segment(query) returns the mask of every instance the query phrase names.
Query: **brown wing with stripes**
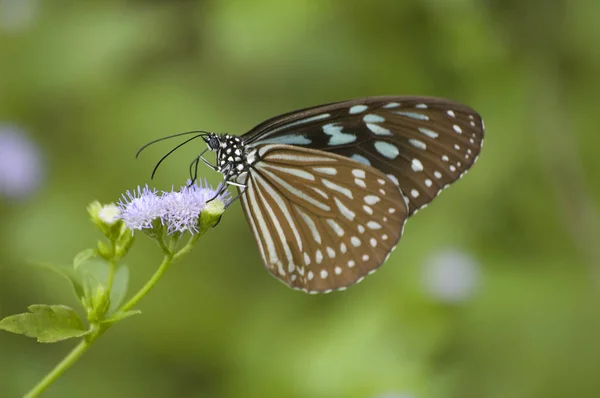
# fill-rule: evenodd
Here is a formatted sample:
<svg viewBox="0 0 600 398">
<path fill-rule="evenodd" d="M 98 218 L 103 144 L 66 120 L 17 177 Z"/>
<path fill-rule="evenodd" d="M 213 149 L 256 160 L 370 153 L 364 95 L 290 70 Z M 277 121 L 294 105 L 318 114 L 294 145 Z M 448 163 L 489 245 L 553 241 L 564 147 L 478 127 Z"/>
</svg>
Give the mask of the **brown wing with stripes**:
<svg viewBox="0 0 600 398">
<path fill-rule="evenodd" d="M 343 289 L 362 280 L 366 275 L 373 272 L 385 261 L 400 239 L 408 213 L 407 202 L 397 186 L 381 172 L 374 168 L 339 155 L 288 145 L 265 145 L 258 148 L 259 160 L 248 175 L 246 192 L 241 197 L 242 206 L 253 232 L 266 268 L 277 278 L 290 287 L 310 293 L 326 292 Z"/>
</svg>

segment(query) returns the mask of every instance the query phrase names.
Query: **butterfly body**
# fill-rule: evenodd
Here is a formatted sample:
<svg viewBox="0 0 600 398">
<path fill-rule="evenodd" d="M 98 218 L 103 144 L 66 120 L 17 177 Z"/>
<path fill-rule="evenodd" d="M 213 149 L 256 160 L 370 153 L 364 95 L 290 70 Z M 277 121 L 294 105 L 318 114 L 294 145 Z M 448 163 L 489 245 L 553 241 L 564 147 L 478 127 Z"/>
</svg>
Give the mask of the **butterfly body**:
<svg viewBox="0 0 600 398">
<path fill-rule="evenodd" d="M 456 102 L 440 98 L 390 96 L 365 98 L 323 105 L 292 112 L 267 120 L 240 137 L 209 133 L 203 137 L 209 149 L 216 152 L 216 165 L 211 167 L 223 174 L 226 184 L 237 186 L 244 212 L 257 242 L 264 264 L 271 274 L 292 288 L 314 293 L 342 290 L 373 272 L 387 259 L 399 241 L 407 218 L 428 204 L 445 188 L 458 179 L 474 164 L 483 143 L 483 120 L 474 110 Z M 201 154 L 198 158 L 209 164 Z"/>
</svg>

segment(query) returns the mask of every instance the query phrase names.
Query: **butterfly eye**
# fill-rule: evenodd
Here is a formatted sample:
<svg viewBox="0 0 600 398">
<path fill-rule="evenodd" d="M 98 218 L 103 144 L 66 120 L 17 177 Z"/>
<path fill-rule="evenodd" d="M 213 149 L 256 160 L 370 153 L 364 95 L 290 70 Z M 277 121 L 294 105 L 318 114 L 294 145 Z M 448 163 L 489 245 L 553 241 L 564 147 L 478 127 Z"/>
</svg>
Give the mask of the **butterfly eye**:
<svg viewBox="0 0 600 398">
<path fill-rule="evenodd" d="M 219 140 L 216 135 L 212 135 L 208 138 L 207 143 L 207 144 L 209 148 L 211 151 L 215 151 L 219 148 L 220 144 Z"/>
</svg>

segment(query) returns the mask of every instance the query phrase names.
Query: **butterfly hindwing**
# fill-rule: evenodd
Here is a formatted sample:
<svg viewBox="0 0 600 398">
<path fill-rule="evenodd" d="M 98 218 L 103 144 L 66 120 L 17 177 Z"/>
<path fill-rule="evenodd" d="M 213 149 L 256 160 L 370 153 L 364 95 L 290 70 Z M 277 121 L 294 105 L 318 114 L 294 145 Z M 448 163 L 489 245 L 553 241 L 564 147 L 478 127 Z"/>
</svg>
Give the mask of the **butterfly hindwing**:
<svg viewBox="0 0 600 398">
<path fill-rule="evenodd" d="M 399 241 L 408 214 L 405 199 L 398 188 L 379 170 L 339 155 L 296 146 L 271 144 L 257 146 L 259 159 L 249 173 L 246 183 L 247 187 L 241 198 L 243 208 L 258 244 L 265 266 L 277 278 L 291 287 L 309 292 L 325 292 L 343 288 L 359 281 L 383 263 Z"/>
</svg>

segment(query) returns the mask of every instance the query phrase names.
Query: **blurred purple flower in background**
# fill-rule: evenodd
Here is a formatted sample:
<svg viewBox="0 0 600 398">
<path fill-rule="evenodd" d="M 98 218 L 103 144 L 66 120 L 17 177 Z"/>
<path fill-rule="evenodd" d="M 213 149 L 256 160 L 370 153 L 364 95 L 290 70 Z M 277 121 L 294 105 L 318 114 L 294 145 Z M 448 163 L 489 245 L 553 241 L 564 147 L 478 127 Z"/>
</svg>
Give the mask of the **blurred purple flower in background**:
<svg viewBox="0 0 600 398">
<path fill-rule="evenodd" d="M 0 0 L 0 30 L 7 32 L 17 32 L 25 30 L 34 24 L 39 13 L 40 5 L 40 0 Z"/>
<path fill-rule="evenodd" d="M 35 143 L 29 139 L 23 130 L 13 125 L 0 124 L 0 196 L 15 198 L 21 198 L 31 195 L 40 185 L 43 175 L 41 154 L 39 149 Z"/>
<path fill-rule="evenodd" d="M 447 303 L 456 303 L 461 302 L 471 297 L 478 286 L 480 277 L 480 270 L 478 264 L 472 256 L 465 252 L 455 249 L 445 249 L 433 254 L 430 258 L 426 260 L 424 272 L 424 286 L 427 293 L 436 300 Z"/>
<path fill-rule="evenodd" d="M 218 192 L 222 184 L 215 190 L 205 181 L 203 187 L 202 182 L 182 187 L 179 191 L 162 192 L 158 195 L 156 190 L 146 187 L 139 187 L 132 192 L 128 191 L 122 197 L 118 204 L 121 212 L 120 217 L 131 230 L 151 229 L 154 220 L 160 219 L 161 223 L 166 226 L 169 234 L 177 232 L 184 232 L 197 233 L 198 219 L 208 200 L 212 199 Z M 230 199 L 230 193 L 226 191 L 218 196 L 226 205 Z"/>
</svg>

